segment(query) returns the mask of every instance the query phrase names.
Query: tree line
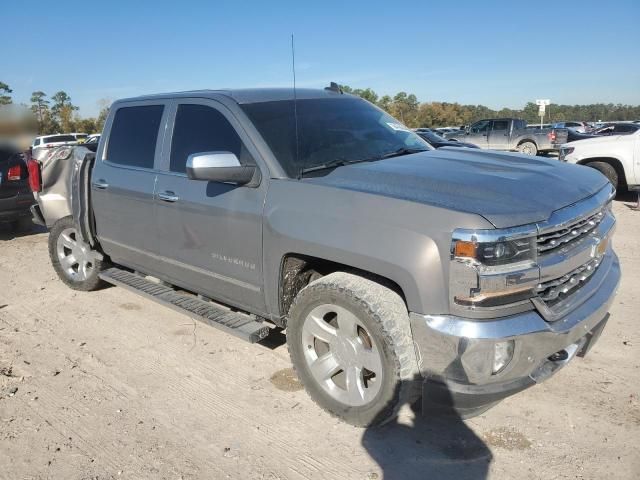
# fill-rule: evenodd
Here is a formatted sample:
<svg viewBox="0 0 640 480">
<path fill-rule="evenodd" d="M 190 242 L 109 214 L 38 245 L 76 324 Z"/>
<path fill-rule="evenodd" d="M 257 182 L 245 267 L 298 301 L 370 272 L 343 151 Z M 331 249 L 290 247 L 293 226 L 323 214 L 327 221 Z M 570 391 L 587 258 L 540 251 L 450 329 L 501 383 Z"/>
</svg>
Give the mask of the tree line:
<svg viewBox="0 0 640 480">
<path fill-rule="evenodd" d="M 415 95 L 404 92 L 400 92 L 393 96 L 386 95 L 380 96 L 370 88 L 362 89 L 354 89 L 346 85 L 340 86 L 344 92 L 359 96 L 377 105 L 408 126 L 414 128 L 422 127 L 433 128 L 448 126 L 458 126 L 467 125 L 481 119 L 490 118 L 508 117 L 521 118 L 531 124 L 539 123 L 538 107 L 535 103 L 529 102 L 521 109 L 515 109 L 503 108 L 498 111 L 482 105 L 468 105 L 446 102 L 419 102 Z M 570 105 L 553 104 L 548 107 L 545 122 L 556 122 L 573 120 L 578 121 L 631 121 L 640 119 L 640 105 L 636 106 L 609 103 L 608 104 Z"/>
<path fill-rule="evenodd" d="M 416 95 L 401 91 L 393 96 L 387 95 L 379 96 L 372 88 L 354 89 L 346 85 L 341 85 L 342 90 L 361 97 L 380 107 L 411 128 L 426 127 L 432 128 L 467 125 L 483 118 L 510 117 L 522 118 L 532 124 L 539 123 L 538 108 L 533 102 L 529 102 L 521 110 L 505 108 L 497 110 L 481 105 L 468 105 L 446 102 L 419 102 Z M 77 112 L 78 107 L 73 104 L 69 95 L 63 91 L 56 92 L 49 98 L 45 92 L 35 91 L 31 95 L 29 108 L 33 114 L 39 134 L 79 132 L 94 133 L 101 131 L 110 106 L 108 100 L 100 100 L 100 111 L 97 117 L 80 117 Z M 640 106 L 610 104 L 566 105 L 553 104 L 548 107 L 545 122 L 555 122 L 568 120 L 587 121 L 628 121 L 640 119 Z M 12 104 L 11 88 L 6 84 L 0 81 L 0 105 Z"/>
<path fill-rule="evenodd" d="M 97 133 L 101 132 L 109 110 L 110 101 L 106 100 L 99 101 L 100 109 L 98 116 L 94 117 L 82 117 L 77 114 L 78 107 L 72 103 L 71 97 L 64 91 L 59 91 L 48 97 L 44 91 L 34 91 L 31 96 L 29 105 L 22 105 L 30 110 L 32 114 L 31 122 L 39 134 L 70 133 L 70 132 Z M 0 81 L 0 106 L 12 104 L 13 100 L 11 96 L 12 90 L 6 83 Z"/>
</svg>

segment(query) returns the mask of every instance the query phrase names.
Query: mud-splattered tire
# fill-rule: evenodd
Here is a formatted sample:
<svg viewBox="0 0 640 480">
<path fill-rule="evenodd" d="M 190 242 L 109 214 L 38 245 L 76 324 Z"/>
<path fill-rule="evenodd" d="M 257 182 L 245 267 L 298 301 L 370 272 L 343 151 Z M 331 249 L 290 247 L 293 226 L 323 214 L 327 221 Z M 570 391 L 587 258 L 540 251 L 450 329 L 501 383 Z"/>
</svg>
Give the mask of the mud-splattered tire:
<svg viewBox="0 0 640 480">
<path fill-rule="evenodd" d="M 615 168 L 608 163 L 595 161 L 597 162 L 591 162 L 586 164 L 586 166 L 593 168 L 601 172 L 607 178 L 614 188 L 619 189 L 619 177 L 617 172 Z"/>
<path fill-rule="evenodd" d="M 107 266 L 105 262 L 95 257 L 95 251 L 91 250 L 90 246 L 81 240 L 72 217 L 64 217 L 56 222 L 51 228 L 48 243 L 50 258 L 54 269 L 62 281 L 72 289 L 83 291 L 91 291 L 101 288 L 104 284 L 98 275 Z"/>
<path fill-rule="evenodd" d="M 395 418 L 401 406 L 414 403 L 420 396 L 420 385 L 418 367 L 406 306 L 399 294 L 377 282 L 350 273 L 336 272 L 314 281 L 299 292 L 290 310 L 287 326 L 287 342 L 292 362 L 300 380 L 313 400 L 324 409 L 352 425 L 365 426 L 380 424 Z"/>
<path fill-rule="evenodd" d="M 517 148 L 520 153 L 527 155 L 535 156 L 538 152 L 537 150 L 537 146 L 532 142 L 526 141 L 519 144 Z"/>
</svg>

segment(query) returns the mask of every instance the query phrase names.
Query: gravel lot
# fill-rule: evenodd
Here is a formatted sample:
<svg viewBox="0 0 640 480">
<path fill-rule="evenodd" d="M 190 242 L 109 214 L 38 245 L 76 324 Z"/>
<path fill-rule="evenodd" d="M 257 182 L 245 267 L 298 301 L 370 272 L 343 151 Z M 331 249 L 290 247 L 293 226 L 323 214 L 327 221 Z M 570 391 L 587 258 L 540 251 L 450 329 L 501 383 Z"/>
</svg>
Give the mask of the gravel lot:
<svg viewBox="0 0 640 480">
<path fill-rule="evenodd" d="M 442 478 L 466 479 L 640 478 L 640 326 L 638 322 L 640 270 L 640 213 L 630 209 L 632 197 L 616 200 L 618 227 L 614 243 L 623 265 L 623 279 L 610 321 L 599 342 L 586 359 L 578 359 L 547 382 L 504 401 L 480 417 L 464 422 L 455 418 L 416 418 L 407 410 L 397 424 L 365 431 L 341 423 L 314 406 L 291 374 L 287 351 L 280 334 L 263 345 L 250 345 L 121 289 L 109 288 L 93 293 L 74 292 L 59 282 L 48 260 L 46 232 L 38 231 L 19 236 L 0 230 L 0 477 L 8 479 L 37 478 L 71 479 L 150 478 L 185 479 L 383 479 Z"/>
</svg>

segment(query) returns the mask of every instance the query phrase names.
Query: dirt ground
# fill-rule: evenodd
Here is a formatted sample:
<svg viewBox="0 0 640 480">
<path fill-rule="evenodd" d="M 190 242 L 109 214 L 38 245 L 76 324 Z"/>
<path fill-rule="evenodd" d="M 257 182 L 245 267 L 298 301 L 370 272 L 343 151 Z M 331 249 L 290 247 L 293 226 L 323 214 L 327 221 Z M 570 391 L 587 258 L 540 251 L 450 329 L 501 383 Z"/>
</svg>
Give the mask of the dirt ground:
<svg viewBox="0 0 640 480">
<path fill-rule="evenodd" d="M 406 410 L 398 423 L 377 429 L 358 429 L 339 422 L 314 406 L 292 374 L 282 334 L 261 345 L 250 345 L 116 287 L 86 294 L 67 289 L 57 278 L 48 260 L 45 231 L 16 235 L 0 230 L 0 477 L 7 479 L 364 479 L 398 479 L 427 478 L 478 479 L 581 478 L 596 479 L 640 479 L 640 324 L 638 319 L 640 271 L 640 213 L 628 208 L 634 198 L 615 201 L 618 225 L 614 243 L 623 265 L 623 280 L 607 326 L 598 344 L 585 359 L 577 359 L 550 380 L 504 401 L 480 417 L 464 422 L 456 418 L 422 418 Z"/>
</svg>

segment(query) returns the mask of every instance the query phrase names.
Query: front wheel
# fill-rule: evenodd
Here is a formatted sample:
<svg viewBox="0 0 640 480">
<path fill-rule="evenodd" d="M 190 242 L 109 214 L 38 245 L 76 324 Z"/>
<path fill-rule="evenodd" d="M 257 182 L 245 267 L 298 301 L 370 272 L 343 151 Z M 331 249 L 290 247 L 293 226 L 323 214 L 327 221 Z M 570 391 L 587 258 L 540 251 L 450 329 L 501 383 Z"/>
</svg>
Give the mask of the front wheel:
<svg viewBox="0 0 640 480">
<path fill-rule="evenodd" d="M 618 174 L 616 170 L 613 166 L 608 163 L 604 162 L 595 161 L 586 164 L 586 166 L 593 168 L 601 172 L 607 178 L 614 188 L 619 189 L 619 178 Z"/>
<path fill-rule="evenodd" d="M 527 155 L 535 156 L 538 153 L 536 144 L 532 142 L 528 141 L 526 141 L 517 146 L 517 150 L 521 153 Z"/>
<path fill-rule="evenodd" d="M 48 243 L 50 256 L 53 267 L 60 278 L 65 284 L 75 290 L 90 291 L 100 288 L 103 284 L 98 275 L 106 266 L 98 252 L 92 249 L 90 245 L 83 241 L 79 234 L 72 217 L 64 217 L 56 222 L 51 229 Z"/>
<path fill-rule="evenodd" d="M 287 328 L 287 342 L 292 362 L 300 380 L 313 400 L 325 410 L 351 424 L 358 426 L 365 426 L 383 423 L 395 417 L 402 404 L 413 404 L 419 396 L 418 366 L 410 329 L 407 309 L 401 297 L 394 291 L 366 278 L 342 272 L 337 272 L 313 281 L 298 294 L 291 308 Z"/>
</svg>

